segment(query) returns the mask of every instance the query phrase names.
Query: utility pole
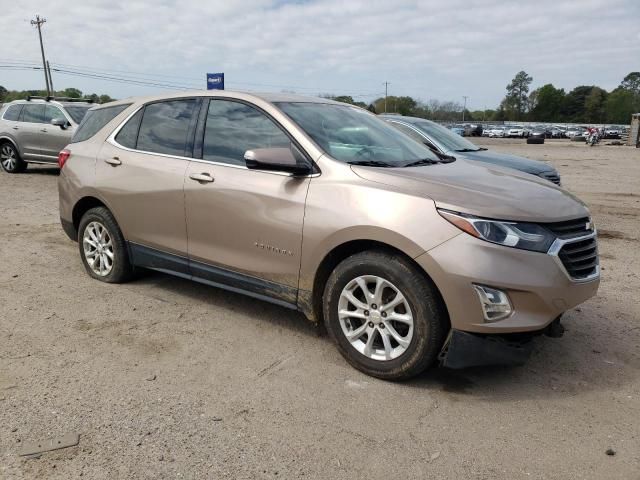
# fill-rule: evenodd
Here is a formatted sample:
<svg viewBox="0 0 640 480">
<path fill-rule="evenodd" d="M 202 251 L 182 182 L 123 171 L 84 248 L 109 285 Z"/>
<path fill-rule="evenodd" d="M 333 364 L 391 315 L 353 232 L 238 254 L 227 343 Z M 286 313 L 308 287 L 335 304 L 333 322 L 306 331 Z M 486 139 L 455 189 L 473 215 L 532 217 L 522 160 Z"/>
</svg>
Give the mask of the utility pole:
<svg viewBox="0 0 640 480">
<path fill-rule="evenodd" d="M 385 86 L 385 92 L 384 109 L 384 113 L 387 113 L 387 104 L 388 88 L 389 82 L 385 82 L 383 83 Z"/>
<path fill-rule="evenodd" d="M 45 76 L 45 81 L 46 85 L 47 95 L 51 95 L 51 88 L 49 82 L 49 78 L 45 56 L 42 37 L 41 30 L 41 25 L 45 23 L 46 19 L 38 17 L 40 16 L 36 14 L 36 19 L 30 21 L 31 25 L 37 26 L 39 37 L 41 52 L 42 56 L 43 68 Z"/>
<path fill-rule="evenodd" d="M 49 80 L 49 88 L 50 86 L 51 95 L 54 95 L 55 93 L 53 84 L 52 80 L 52 76 L 49 62 L 48 60 L 46 61 L 48 74 Z"/>
<path fill-rule="evenodd" d="M 465 113 L 468 96 L 463 96 L 464 101 L 464 105 L 462 115 L 462 122 L 466 121 L 465 120 Z"/>
</svg>

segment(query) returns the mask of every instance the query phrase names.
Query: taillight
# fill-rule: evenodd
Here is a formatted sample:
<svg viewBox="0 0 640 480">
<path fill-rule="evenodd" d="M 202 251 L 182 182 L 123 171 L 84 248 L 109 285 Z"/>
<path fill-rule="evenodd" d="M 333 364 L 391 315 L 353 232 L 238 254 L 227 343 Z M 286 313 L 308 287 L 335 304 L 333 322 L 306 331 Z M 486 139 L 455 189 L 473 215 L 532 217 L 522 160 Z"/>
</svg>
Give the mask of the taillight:
<svg viewBox="0 0 640 480">
<path fill-rule="evenodd" d="M 63 150 L 59 152 L 58 159 L 58 164 L 60 168 L 63 168 L 65 164 L 69 157 L 70 157 L 71 153 L 68 149 L 64 149 Z"/>
</svg>

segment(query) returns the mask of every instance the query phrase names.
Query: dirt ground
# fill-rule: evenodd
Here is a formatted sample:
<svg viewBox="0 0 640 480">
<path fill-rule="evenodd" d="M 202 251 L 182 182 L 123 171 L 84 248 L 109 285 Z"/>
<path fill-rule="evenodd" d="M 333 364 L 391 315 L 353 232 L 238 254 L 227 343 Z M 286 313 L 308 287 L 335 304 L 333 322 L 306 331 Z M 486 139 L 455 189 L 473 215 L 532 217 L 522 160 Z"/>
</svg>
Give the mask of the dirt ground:
<svg viewBox="0 0 640 480">
<path fill-rule="evenodd" d="M 589 203 L 599 232 L 603 279 L 598 296 L 564 315 L 567 334 L 561 339 L 540 338 L 530 362 L 522 368 L 486 368 L 461 371 L 433 370 L 408 383 L 387 383 L 356 372 L 342 358 L 326 336 L 322 336 L 296 312 L 154 272 L 126 285 L 107 285 L 90 279 L 82 269 L 76 244 L 67 239 L 57 221 L 57 171 L 38 166 L 21 175 L 0 174 L 0 478 L 89 479 L 229 478 L 248 479 L 278 478 L 491 479 L 640 479 L 640 149 L 602 145 L 592 148 L 566 141 L 549 141 L 542 146 L 524 144 L 521 140 L 479 139 L 488 148 L 552 162 L 561 172 L 565 187 Z M 80 433 L 80 445 L 27 459 L 16 455 L 22 444 L 69 433 Z"/>
</svg>

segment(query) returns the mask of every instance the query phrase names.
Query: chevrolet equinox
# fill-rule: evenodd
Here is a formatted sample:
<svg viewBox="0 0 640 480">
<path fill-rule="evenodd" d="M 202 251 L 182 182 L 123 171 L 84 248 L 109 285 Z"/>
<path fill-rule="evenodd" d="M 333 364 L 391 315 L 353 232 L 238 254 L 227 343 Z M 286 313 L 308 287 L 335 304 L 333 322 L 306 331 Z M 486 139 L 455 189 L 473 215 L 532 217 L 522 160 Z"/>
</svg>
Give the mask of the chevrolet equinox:
<svg viewBox="0 0 640 480">
<path fill-rule="evenodd" d="M 541 178 L 502 167 L 439 155 L 365 110 L 333 101 L 285 94 L 252 94 L 223 91 L 186 93 L 120 101 L 91 109 L 59 158 L 60 222 L 70 238 L 78 241 L 80 256 L 89 276 L 113 284 L 130 279 L 137 268 L 154 269 L 302 311 L 311 321 L 322 322 L 347 362 L 368 374 L 387 379 L 409 378 L 437 362 L 453 368 L 476 364 L 522 364 L 530 351 L 531 337 L 540 333 L 560 336 L 560 314 L 595 295 L 600 281 L 595 229 L 586 206 L 573 195 Z"/>
</svg>

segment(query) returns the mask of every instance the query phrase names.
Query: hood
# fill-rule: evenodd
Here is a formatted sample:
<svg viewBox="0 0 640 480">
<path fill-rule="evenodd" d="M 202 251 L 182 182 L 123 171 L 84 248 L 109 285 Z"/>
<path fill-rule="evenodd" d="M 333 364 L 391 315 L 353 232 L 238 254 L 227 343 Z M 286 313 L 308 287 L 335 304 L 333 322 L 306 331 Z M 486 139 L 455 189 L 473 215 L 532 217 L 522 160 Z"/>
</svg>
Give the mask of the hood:
<svg viewBox="0 0 640 480">
<path fill-rule="evenodd" d="M 461 158 L 475 161 L 479 161 L 501 166 L 516 169 L 531 174 L 538 175 L 544 172 L 555 172 L 555 168 L 543 162 L 513 155 L 499 153 L 488 150 L 482 150 L 473 152 L 463 152 L 449 151 L 445 154 L 451 155 L 457 158 Z"/>
<path fill-rule="evenodd" d="M 588 209 L 580 200 L 568 192 L 538 177 L 512 170 L 483 163 L 458 160 L 456 162 L 405 168 L 388 168 L 370 167 L 351 165 L 352 171 L 363 179 L 391 186 L 402 191 L 432 199 L 438 207 L 488 218 L 507 220 L 537 222 L 554 222 L 589 216 Z"/>
</svg>

